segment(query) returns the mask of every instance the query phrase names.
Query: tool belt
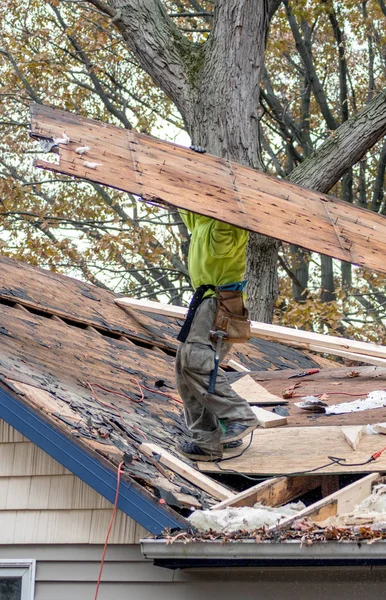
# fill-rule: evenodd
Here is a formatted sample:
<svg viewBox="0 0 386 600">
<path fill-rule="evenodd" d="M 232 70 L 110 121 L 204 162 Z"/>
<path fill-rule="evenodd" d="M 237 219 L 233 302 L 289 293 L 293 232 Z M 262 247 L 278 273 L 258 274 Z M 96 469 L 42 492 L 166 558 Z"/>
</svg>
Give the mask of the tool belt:
<svg viewBox="0 0 386 600">
<path fill-rule="evenodd" d="M 229 286 L 217 286 L 206 284 L 198 287 L 195 292 L 191 301 L 186 319 L 181 329 L 177 338 L 181 342 L 185 342 L 188 336 L 194 316 L 199 306 L 204 298 L 205 293 L 209 290 L 215 291 L 217 303 L 214 319 L 211 331 L 215 332 L 220 330 L 225 332 L 225 340 L 229 343 L 243 343 L 251 338 L 250 325 L 248 318 L 248 312 L 244 305 L 243 292 L 242 294 L 243 285 L 233 284 Z M 211 339 L 216 340 L 217 338 L 212 332 Z M 237 287 L 240 289 L 228 289 L 231 287 Z"/>
<path fill-rule="evenodd" d="M 248 312 L 244 304 L 244 300 L 242 291 L 235 291 L 221 290 L 221 288 L 216 288 L 216 293 L 217 305 L 212 328 L 211 339 L 216 340 L 217 338 L 215 334 L 216 331 L 224 331 L 226 335 L 225 339 L 227 343 L 243 343 L 251 338 L 250 323 L 248 316 Z"/>
</svg>

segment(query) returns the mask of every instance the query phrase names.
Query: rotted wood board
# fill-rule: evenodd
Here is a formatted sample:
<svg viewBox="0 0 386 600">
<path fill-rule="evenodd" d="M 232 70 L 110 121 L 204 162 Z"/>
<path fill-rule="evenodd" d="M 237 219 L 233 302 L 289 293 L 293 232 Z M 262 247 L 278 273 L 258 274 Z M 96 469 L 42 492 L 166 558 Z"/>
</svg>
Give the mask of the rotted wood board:
<svg viewBox="0 0 386 600">
<path fill-rule="evenodd" d="M 109 186 L 138 195 L 145 201 L 168 204 L 230 223 L 242 228 L 264 234 L 330 256 L 386 273 L 386 218 L 344 202 L 209 154 L 202 155 L 180 146 L 110 125 L 38 104 L 32 104 L 32 137 L 44 139 L 62 138 L 65 133 L 70 142 L 59 146 L 59 164 L 40 160 L 34 162 L 38 167 Z M 75 151 L 79 146 L 91 148 L 86 154 L 80 155 Z"/>
<path fill-rule="evenodd" d="M 135 308 L 123 309 L 114 302 L 118 297 L 109 291 L 90 284 L 2 256 L 0 256 L 0 305 L 15 304 L 21 309 L 27 308 L 26 315 L 30 314 L 30 310 L 55 318 L 64 319 L 72 325 L 82 327 L 93 327 L 99 332 L 111 337 L 123 336 L 126 343 L 130 340 L 149 351 L 156 346 L 173 354 L 178 347 L 177 336 L 181 325 L 180 321 L 162 314 L 148 314 Z M 252 368 L 260 370 L 285 366 L 292 367 L 298 365 L 299 369 L 315 367 L 315 363 L 302 353 L 287 346 L 275 347 L 271 353 L 272 343 L 261 340 L 256 343 L 236 344 L 228 356 L 249 364 Z"/>
<path fill-rule="evenodd" d="M 342 435 L 340 427 L 333 426 L 304 428 L 293 428 L 288 427 L 273 429 L 259 429 L 255 430 L 251 447 L 240 457 L 229 460 L 220 464 L 221 469 L 214 463 L 198 462 L 198 468 L 203 472 L 217 473 L 223 470 L 231 470 L 246 474 L 266 476 L 275 475 L 287 475 L 309 471 L 330 462 L 328 456 L 344 458 L 347 463 L 362 463 L 369 459 L 373 453 L 385 447 L 385 438 L 381 435 L 365 435 L 360 439 L 356 452 L 349 446 Z M 319 470 L 312 475 L 331 474 L 365 473 L 386 471 L 386 451 L 379 459 L 362 466 L 334 465 Z M 239 454 L 242 447 L 227 453 L 226 457 Z"/>
<path fill-rule="evenodd" d="M 123 311 L 114 303 L 116 297 L 112 292 L 74 279 L 1 256 L 0 261 L 0 299 L 16 303 L 40 311 L 45 314 L 58 316 L 76 323 L 92 326 L 101 331 L 122 335 L 147 342 L 152 345 L 157 341 L 162 345 L 168 347 L 175 347 L 175 328 L 164 322 L 148 317 L 143 325 L 139 323 L 134 314 Z"/>
</svg>

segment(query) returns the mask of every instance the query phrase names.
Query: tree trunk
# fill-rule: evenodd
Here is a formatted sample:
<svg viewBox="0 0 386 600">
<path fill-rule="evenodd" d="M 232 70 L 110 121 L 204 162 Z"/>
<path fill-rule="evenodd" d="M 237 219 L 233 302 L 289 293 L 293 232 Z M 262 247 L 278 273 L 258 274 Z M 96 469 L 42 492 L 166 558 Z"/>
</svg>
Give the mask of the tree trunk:
<svg viewBox="0 0 386 600">
<path fill-rule="evenodd" d="M 205 50 L 203 68 L 194 81 L 194 95 L 191 102 L 184 106 L 182 110 L 185 123 L 193 144 L 202 146 L 210 152 L 223 158 L 233 160 L 250 168 L 263 169 L 260 144 L 260 131 L 258 115 L 261 76 L 264 64 L 265 41 L 269 23 L 265 0 L 234 0 L 217 4 L 211 40 Z M 247 254 L 248 306 L 252 319 L 271 323 L 277 294 L 277 262 L 279 242 L 253 232 L 250 236 Z"/>
<path fill-rule="evenodd" d="M 320 299 L 322 303 L 331 302 L 336 299 L 335 294 L 334 282 L 333 269 L 333 259 L 327 256 L 321 255 L 321 290 Z"/>
</svg>

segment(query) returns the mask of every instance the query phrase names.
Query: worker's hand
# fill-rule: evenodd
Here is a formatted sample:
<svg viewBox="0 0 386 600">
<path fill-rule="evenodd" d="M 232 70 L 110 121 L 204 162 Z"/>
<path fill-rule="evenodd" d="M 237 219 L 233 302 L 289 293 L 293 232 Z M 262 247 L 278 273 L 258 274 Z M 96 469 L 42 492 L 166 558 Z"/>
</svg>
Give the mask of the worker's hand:
<svg viewBox="0 0 386 600">
<path fill-rule="evenodd" d="M 194 151 L 198 153 L 206 153 L 206 149 L 200 146 L 191 145 L 189 148 Z"/>
</svg>

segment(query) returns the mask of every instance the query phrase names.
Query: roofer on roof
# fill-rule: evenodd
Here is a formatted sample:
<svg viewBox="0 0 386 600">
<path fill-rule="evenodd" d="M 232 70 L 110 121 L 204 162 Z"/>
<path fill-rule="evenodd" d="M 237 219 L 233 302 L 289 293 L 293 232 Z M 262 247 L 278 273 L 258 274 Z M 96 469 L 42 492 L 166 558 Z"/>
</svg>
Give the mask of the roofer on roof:
<svg viewBox="0 0 386 600">
<path fill-rule="evenodd" d="M 188 259 L 188 267 L 195 294 L 191 303 L 187 318 L 178 338 L 182 342 L 177 352 L 176 365 L 176 380 L 179 393 L 183 401 L 186 424 L 192 436 L 192 441 L 181 443 L 178 449 L 183 454 L 193 460 L 214 461 L 222 458 L 224 445 L 236 442 L 252 432 L 257 427 L 257 420 L 248 402 L 234 392 L 223 372 L 215 373 L 215 362 L 216 348 L 219 352 L 219 361 L 222 361 L 232 346 L 232 341 L 246 341 L 245 327 L 249 327 L 242 293 L 246 263 L 246 248 L 249 232 L 211 218 L 180 210 L 180 214 L 191 235 Z"/>
</svg>

